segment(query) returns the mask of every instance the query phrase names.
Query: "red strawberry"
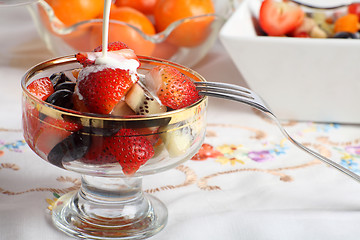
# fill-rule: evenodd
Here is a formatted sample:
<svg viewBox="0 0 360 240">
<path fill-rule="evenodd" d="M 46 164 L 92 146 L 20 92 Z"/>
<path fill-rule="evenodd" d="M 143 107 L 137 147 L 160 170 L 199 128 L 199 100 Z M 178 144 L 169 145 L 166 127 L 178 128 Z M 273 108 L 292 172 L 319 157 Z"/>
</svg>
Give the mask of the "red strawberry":
<svg viewBox="0 0 360 240">
<path fill-rule="evenodd" d="M 149 141 L 144 137 L 140 135 L 135 131 L 131 129 L 121 129 L 115 136 L 109 137 L 105 139 L 107 141 L 106 145 L 113 156 L 115 156 L 119 163 L 122 167 L 125 175 L 131 175 L 133 174 L 154 155 L 154 151 L 153 147 Z"/>
<path fill-rule="evenodd" d="M 53 85 L 48 77 L 44 77 L 44 78 L 37 79 L 27 86 L 28 91 L 33 95 L 39 99 L 43 100 L 43 101 L 47 99 L 54 91 Z"/>
<path fill-rule="evenodd" d="M 149 84 L 151 88 L 156 89 L 158 97 L 162 104 L 173 109 L 178 109 L 186 107 L 194 103 L 200 99 L 200 96 L 197 90 L 195 85 L 190 78 L 183 74 L 175 68 L 168 66 L 157 66 L 151 70 L 150 74 L 152 77 L 153 84 Z M 146 81 L 150 81 L 148 78 Z"/>
<path fill-rule="evenodd" d="M 112 42 L 108 44 L 108 51 L 115 51 L 123 49 L 129 49 L 129 48 L 125 43 L 118 41 L 116 42 Z M 98 47 L 94 49 L 94 52 L 101 52 L 102 50 L 102 45 L 98 46 Z"/>
<path fill-rule="evenodd" d="M 146 138 L 153 146 L 157 146 L 157 145 L 161 144 L 162 140 L 161 142 L 160 134 L 158 134 L 158 127 L 150 127 L 146 128 L 141 128 L 137 129 L 137 132 Z"/>
<path fill-rule="evenodd" d="M 27 102 L 24 109 L 23 116 L 23 120 L 24 134 L 27 139 L 29 143 L 30 147 L 34 148 L 33 136 L 38 130 L 40 126 L 39 110 L 29 103 Z M 45 77 L 38 79 L 34 80 L 31 84 L 29 84 L 27 88 L 29 92 L 37 98 L 45 101 L 54 91 L 54 87 L 49 77 Z"/>
<path fill-rule="evenodd" d="M 80 72 L 77 79 L 78 84 L 75 91 L 74 98 L 77 96 L 79 101 L 76 100 L 75 109 L 86 109 L 90 112 L 104 114 L 109 114 L 120 100 L 122 99 L 130 88 L 138 79 L 138 77 L 135 73 L 140 64 L 138 59 L 132 49 L 122 49 L 110 52 L 109 52 L 107 58 L 101 58 L 103 54 L 98 52 L 78 53 L 77 56 L 79 62 L 85 66 Z M 103 60 L 99 63 L 95 62 L 98 59 Z"/>
<path fill-rule="evenodd" d="M 80 130 L 81 125 L 73 122 L 69 122 L 64 120 L 57 119 L 50 117 L 46 117 L 39 128 L 39 129 L 34 135 L 34 143 L 37 149 L 46 155 L 51 151 L 54 146 L 70 135 L 74 132 Z"/>
<path fill-rule="evenodd" d="M 84 67 L 86 67 L 86 66 L 95 64 L 95 59 L 89 59 L 88 57 L 88 53 L 84 52 L 79 52 L 81 53 L 77 53 L 75 56 L 78 62 Z"/>
<path fill-rule="evenodd" d="M 107 68 L 102 65 L 92 65 L 84 68 L 79 74 L 77 88 L 82 100 L 85 104 L 88 110 L 93 113 L 108 114 L 111 112 L 116 105 L 125 95 L 134 83 L 130 74 L 130 71 L 116 68 Z"/>
<path fill-rule="evenodd" d="M 110 153 L 109 152 L 105 144 L 104 143 L 104 137 L 100 136 L 92 136 L 91 145 L 91 146 L 88 151 L 85 155 L 80 161 L 81 161 L 88 164 L 101 164 L 112 163 L 117 162 L 116 158 Z"/>
<path fill-rule="evenodd" d="M 134 130 L 130 129 L 121 129 L 114 135 L 110 137 L 98 137 L 100 136 L 93 137 L 92 145 L 87 154 L 82 158 L 81 162 L 92 164 L 97 164 L 112 163 L 117 160 L 122 167 L 125 175 L 131 175 L 133 174 L 154 155 L 153 147 L 149 140 L 142 136 Z"/>
<path fill-rule="evenodd" d="M 84 67 L 86 67 L 90 65 L 94 65 L 97 58 L 101 58 L 102 54 L 101 52 L 80 52 L 75 55 L 76 58 L 79 63 Z M 120 61 L 122 61 L 126 59 L 132 59 L 136 60 L 140 63 L 136 55 L 133 50 L 129 49 L 122 49 L 120 50 L 112 51 L 108 53 L 109 56 L 114 59 Z"/>
<path fill-rule="evenodd" d="M 82 52 L 75 54 L 77 61 L 85 67 L 89 65 L 93 65 L 95 62 L 96 56 L 101 56 L 101 54 L 95 54 L 83 52 Z M 125 49 L 129 49 L 129 48 L 125 43 L 121 42 L 113 42 L 108 44 L 108 51 L 117 51 Z M 101 45 L 94 49 L 94 52 L 101 52 L 102 50 L 102 45 Z M 136 55 L 134 54 L 131 58 L 137 59 Z"/>
<path fill-rule="evenodd" d="M 27 141 L 29 146 L 34 150 L 34 146 L 33 137 L 40 125 L 39 114 L 39 110 L 35 108 L 27 102 L 26 101 L 23 111 L 22 118 L 23 124 L 24 136 Z"/>
</svg>

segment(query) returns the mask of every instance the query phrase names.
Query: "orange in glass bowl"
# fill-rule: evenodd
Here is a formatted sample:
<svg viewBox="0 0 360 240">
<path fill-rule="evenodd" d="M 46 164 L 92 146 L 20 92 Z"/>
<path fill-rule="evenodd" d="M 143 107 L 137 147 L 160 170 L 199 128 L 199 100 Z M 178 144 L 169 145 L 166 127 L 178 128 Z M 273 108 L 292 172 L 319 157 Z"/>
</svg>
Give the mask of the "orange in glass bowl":
<svg viewBox="0 0 360 240">
<path fill-rule="evenodd" d="M 110 41 L 120 41 L 124 42 L 134 50 L 136 54 L 140 55 L 156 57 L 172 61 L 189 67 L 193 66 L 201 60 L 210 50 L 217 39 L 220 29 L 234 11 L 236 7 L 235 1 L 229 0 L 224 1 L 218 0 L 207 0 L 207 6 L 203 12 L 190 11 L 194 4 L 188 4 L 190 9 L 186 14 L 182 15 L 177 13 L 174 19 L 170 22 L 165 22 L 167 12 L 159 13 L 159 9 L 164 1 L 158 1 L 152 9 L 141 12 L 143 1 L 134 1 L 140 5 L 136 8 L 128 5 L 133 1 L 117 0 L 112 6 L 109 30 Z M 80 18 L 76 23 L 66 20 L 62 17 L 57 9 L 53 7 L 54 2 L 67 2 L 64 0 L 53 1 L 47 0 L 40 0 L 37 4 L 33 4 L 29 9 L 38 29 L 41 38 L 45 41 L 47 46 L 55 56 L 61 56 L 83 51 L 91 51 L 98 46 L 102 38 L 101 34 L 102 18 L 101 18 L 103 7 L 97 7 L 99 14 L 93 17 L 87 15 Z M 168 0 L 164 2 L 174 2 L 172 7 L 177 12 L 184 12 L 184 6 L 180 7 L 176 5 L 189 0 Z M 119 9 L 124 7 L 128 8 L 132 7 L 132 13 L 122 14 Z M 81 13 L 80 9 L 75 11 L 66 11 L 69 15 Z M 85 2 L 98 1 L 96 0 L 85 0 Z M 149 27 L 152 23 L 154 31 Z"/>
</svg>

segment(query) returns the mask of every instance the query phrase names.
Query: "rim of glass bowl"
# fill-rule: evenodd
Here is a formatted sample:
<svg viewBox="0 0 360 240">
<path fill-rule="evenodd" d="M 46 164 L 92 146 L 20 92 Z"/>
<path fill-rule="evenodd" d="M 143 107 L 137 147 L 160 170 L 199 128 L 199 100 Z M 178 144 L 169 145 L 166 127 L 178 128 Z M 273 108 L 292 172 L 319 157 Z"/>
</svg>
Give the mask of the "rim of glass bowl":
<svg viewBox="0 0 360 240">
<path fill-rule="evenodd" d="M 321 12 L 329 15 L 330 14 L 334 13 L 336 11 L 342 12 L 346 10 L 347 8 L 351 3 L 351 2 L 347 4 L 339 4 L 338 6 L 330 7 L 316 7 L 316 3 L 315 2 L 312 6 L 311 4 L 304 3 L 303 4 L 301 0 L 290 0 L 289 2 L 295 5 L 297 5 L 301 7 L 306 13 Z M 257 17 L 257 19 L 261 3 L 265 0 L 260 0 L 252 1 L 254 0 L 249 0 L 249 5 L 253 15 Z"/>
<path fill-rule="evenodd" d="M 110 23 L 122 24 L 130 27 L 136 31 L 146 40 L 150 41 L 154 43 L 161 43 L 169 36 L 171 32 L 181 24 L 188 21 L 193 19 L 197 19 L 205 17 L 212 16 L 217 20 L 223 20 L 224 23 L 230 16 L 234 11 L 236 7 L 236 4 L 234 0 L 227 0 L 226 3 L 228 4 L 227 11 L 221 15 L 217 13 L 211 14 L 207 14 L 189 17 L 176 21 L 169 25 L 166 29 L 161 32 L 151 35 L 146 34 L 136 27 L 130 24 L 121 21 L 115 20 L 110 20 Z M 51 27 L 54 32 L 60 35 L 64 35 L 69 34 L 75 31 L 80 27 L 87 24 L 96 23 L 102 23 L 102 19 L 93 19 L 79 22 L 70 26 L 66 27 L 64 25 L 56 16 L 53 10 L 49 4 L 43 0 L 38 1 L 38 5 L 42 7 L 46 14 L 51 24 Z M 34 6 L 38 6 L 35 3 Z"/>
<path fill-rule="evenodd" d="M 332 6 L 331 5 L 327 7 L 325 6 L 320 6 L 315 3 L 316 4 L 303 2 L 300 0 L 289 0 L 295 4 L 299 5 L 306 9 L 318 10 L 327 11 L 340 10 L 338 9 L 347 8 L 351 3 L 352 5 L 352 2 L 344 3 L 339 4 Z"/>
<path fill-rule="evenodd" d="M 189 106 L 181 109 L 169 111 L 161 114 L 145 115 L 138 115 L 120 116 L 80 112 L 72 109 L 68 109 L 53 105 L 35 97 L 27 89 L 28 80 L 37 74 L 49 68 L 69 64 L 79 64 L 79 69 L 81 66 L 73 55 L 69 55 L 51 59 L 40 63 L 39 63 L 28 70 L 21 79 L 21 84 L 23 93 L 34 101 L 34 105 L 39 105 L 46 108 L 42 112 L 50 113 L 48 115 L 65 116 L 63 115 L 79 118 L 88 118 L 94 120 L 112 121 L 112 120 L 128 122 L 170 119 L 174 118 L 178 121 L 187 119 L 189 115 L 187 113 L 191 114 L 198 107 L 207 101 L 207 97 L 203 95 L 200 100 Z M 171 66 L 176 68 L 182 72 L 186 72 L 191 79 L 195 81 L 201 81 L 206 82 L 205 78 L 195 71 L 182 65 L 169 61 L 152 57 L 142 56 L 138 56 L 140 63 L 158 65 L 163 64 Z"/>
</svg>

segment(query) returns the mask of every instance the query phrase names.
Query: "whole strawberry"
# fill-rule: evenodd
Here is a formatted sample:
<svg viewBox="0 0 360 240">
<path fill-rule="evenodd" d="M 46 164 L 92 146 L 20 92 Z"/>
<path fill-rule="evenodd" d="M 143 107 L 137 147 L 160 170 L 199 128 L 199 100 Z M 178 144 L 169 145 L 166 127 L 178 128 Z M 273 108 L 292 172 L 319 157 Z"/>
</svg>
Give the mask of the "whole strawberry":
<svg viewBox="0 0 360 240">
<path fill-rule="evenodd" d="M 150 88 L 156 92 L 158 97 L 162 104 L 173 109 L 178 109 L 183 108 L 189 106 L 199 100 L 200 96 L 198 92 L 194 83 L 185 75 L 176 69 L 172 67 L 168 66 L 157 66 L 151 70 L 150 74 L 151 78 L 146 80 Z"/>
</svg>

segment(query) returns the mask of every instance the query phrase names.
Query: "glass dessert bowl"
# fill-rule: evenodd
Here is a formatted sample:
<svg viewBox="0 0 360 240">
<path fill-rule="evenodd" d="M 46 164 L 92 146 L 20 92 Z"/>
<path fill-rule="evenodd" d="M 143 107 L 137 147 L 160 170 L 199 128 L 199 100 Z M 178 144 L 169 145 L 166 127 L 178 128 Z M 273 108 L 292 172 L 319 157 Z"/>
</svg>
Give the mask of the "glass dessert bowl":
<svg viewBox="0 0 360 240">
<path fill-rule="evenodd" d="M 33 151 L 43 159 L 58 167 L 81 174 L 81 186 L 79 191 L 69 193 L 61 197 L 56 203 L 52 213 L 53 222 L 62 231 L 72 236 L 90 239 L 141 239 L 149 237 L 155 234 L 165 226 L 167 221 L 167 211 L 166 206 L 154 197 L 142 192 L 142 176 L 158 173 L 169 169 L 191 158 L 199 150 L 205 136 L 207 97 L 203 97 L 195 103 L 187 107 L 158 114 L 142 116 L 136 115 L 122 117 L 81 112 L 57 106 L 41 100 L 29 92 L 28 87 L 33 80 L 59 73 L 71 76 L 74 69 L 82 68 L 75 57 L 67 56 L 50 60 L 39 64 L 30 69 L 24 76 L 22 80 L 23 128 L 25 140 Z M 124 161 L 129 160 L 134 152 L 132 145 L 142 145 L 142 140 L 147 142 L 146 148 L 152 151 L 151 157 L 136 171 L 129 169 L 127 173 L 119 162 L 110 157 L 98 157 L 95 153 L 101 149 L 110 141 L 115 141 L 123 149 Z M 138 69 L 139 74 L 144 75 L 156 66 L 165 65 L 174 67 L 195 81 L 205 81 L 200 75 L 188 68 L 169 62 L 148 57 L 139 57 L 142 66 Z"/>
<path fill-rule="evenodd" d="M 212 47 L 218 36 L 219 31 L 226 21 L 234 11 L 236 7 L 236 1 L 230 0 L 213 0 L 214 13 L 188 17 L 175 21 L 163 30 L 157 30 L 151 34 L 143 31 L 133 24 L 115 19 L 110 19 L 109 32 L 109 42 L 120 41 L 125 43 L 139 55 L 151 56 L 175 62 L 191 67 L 200 61 L 208 52 Z M 74 24 L 66 24 L 58 18 L 54 10 L 45 0 L 40 0 L 37 4 L 33 4 L 29 9 L 40 36 L 45 42 L 49 50 L 57 56 L 62 56 L 76 52 L 92 51 L 93 49 L 101 44 L 101 28 L 103 20 L 100 18 L 93 18 L 88 20 L 80 21 Z M 179 28 L 188 28 L 185 34 L 179 34 Z M 152 15 L 146 15 L 152 23 L 154 18 Z"/>
</svg>

